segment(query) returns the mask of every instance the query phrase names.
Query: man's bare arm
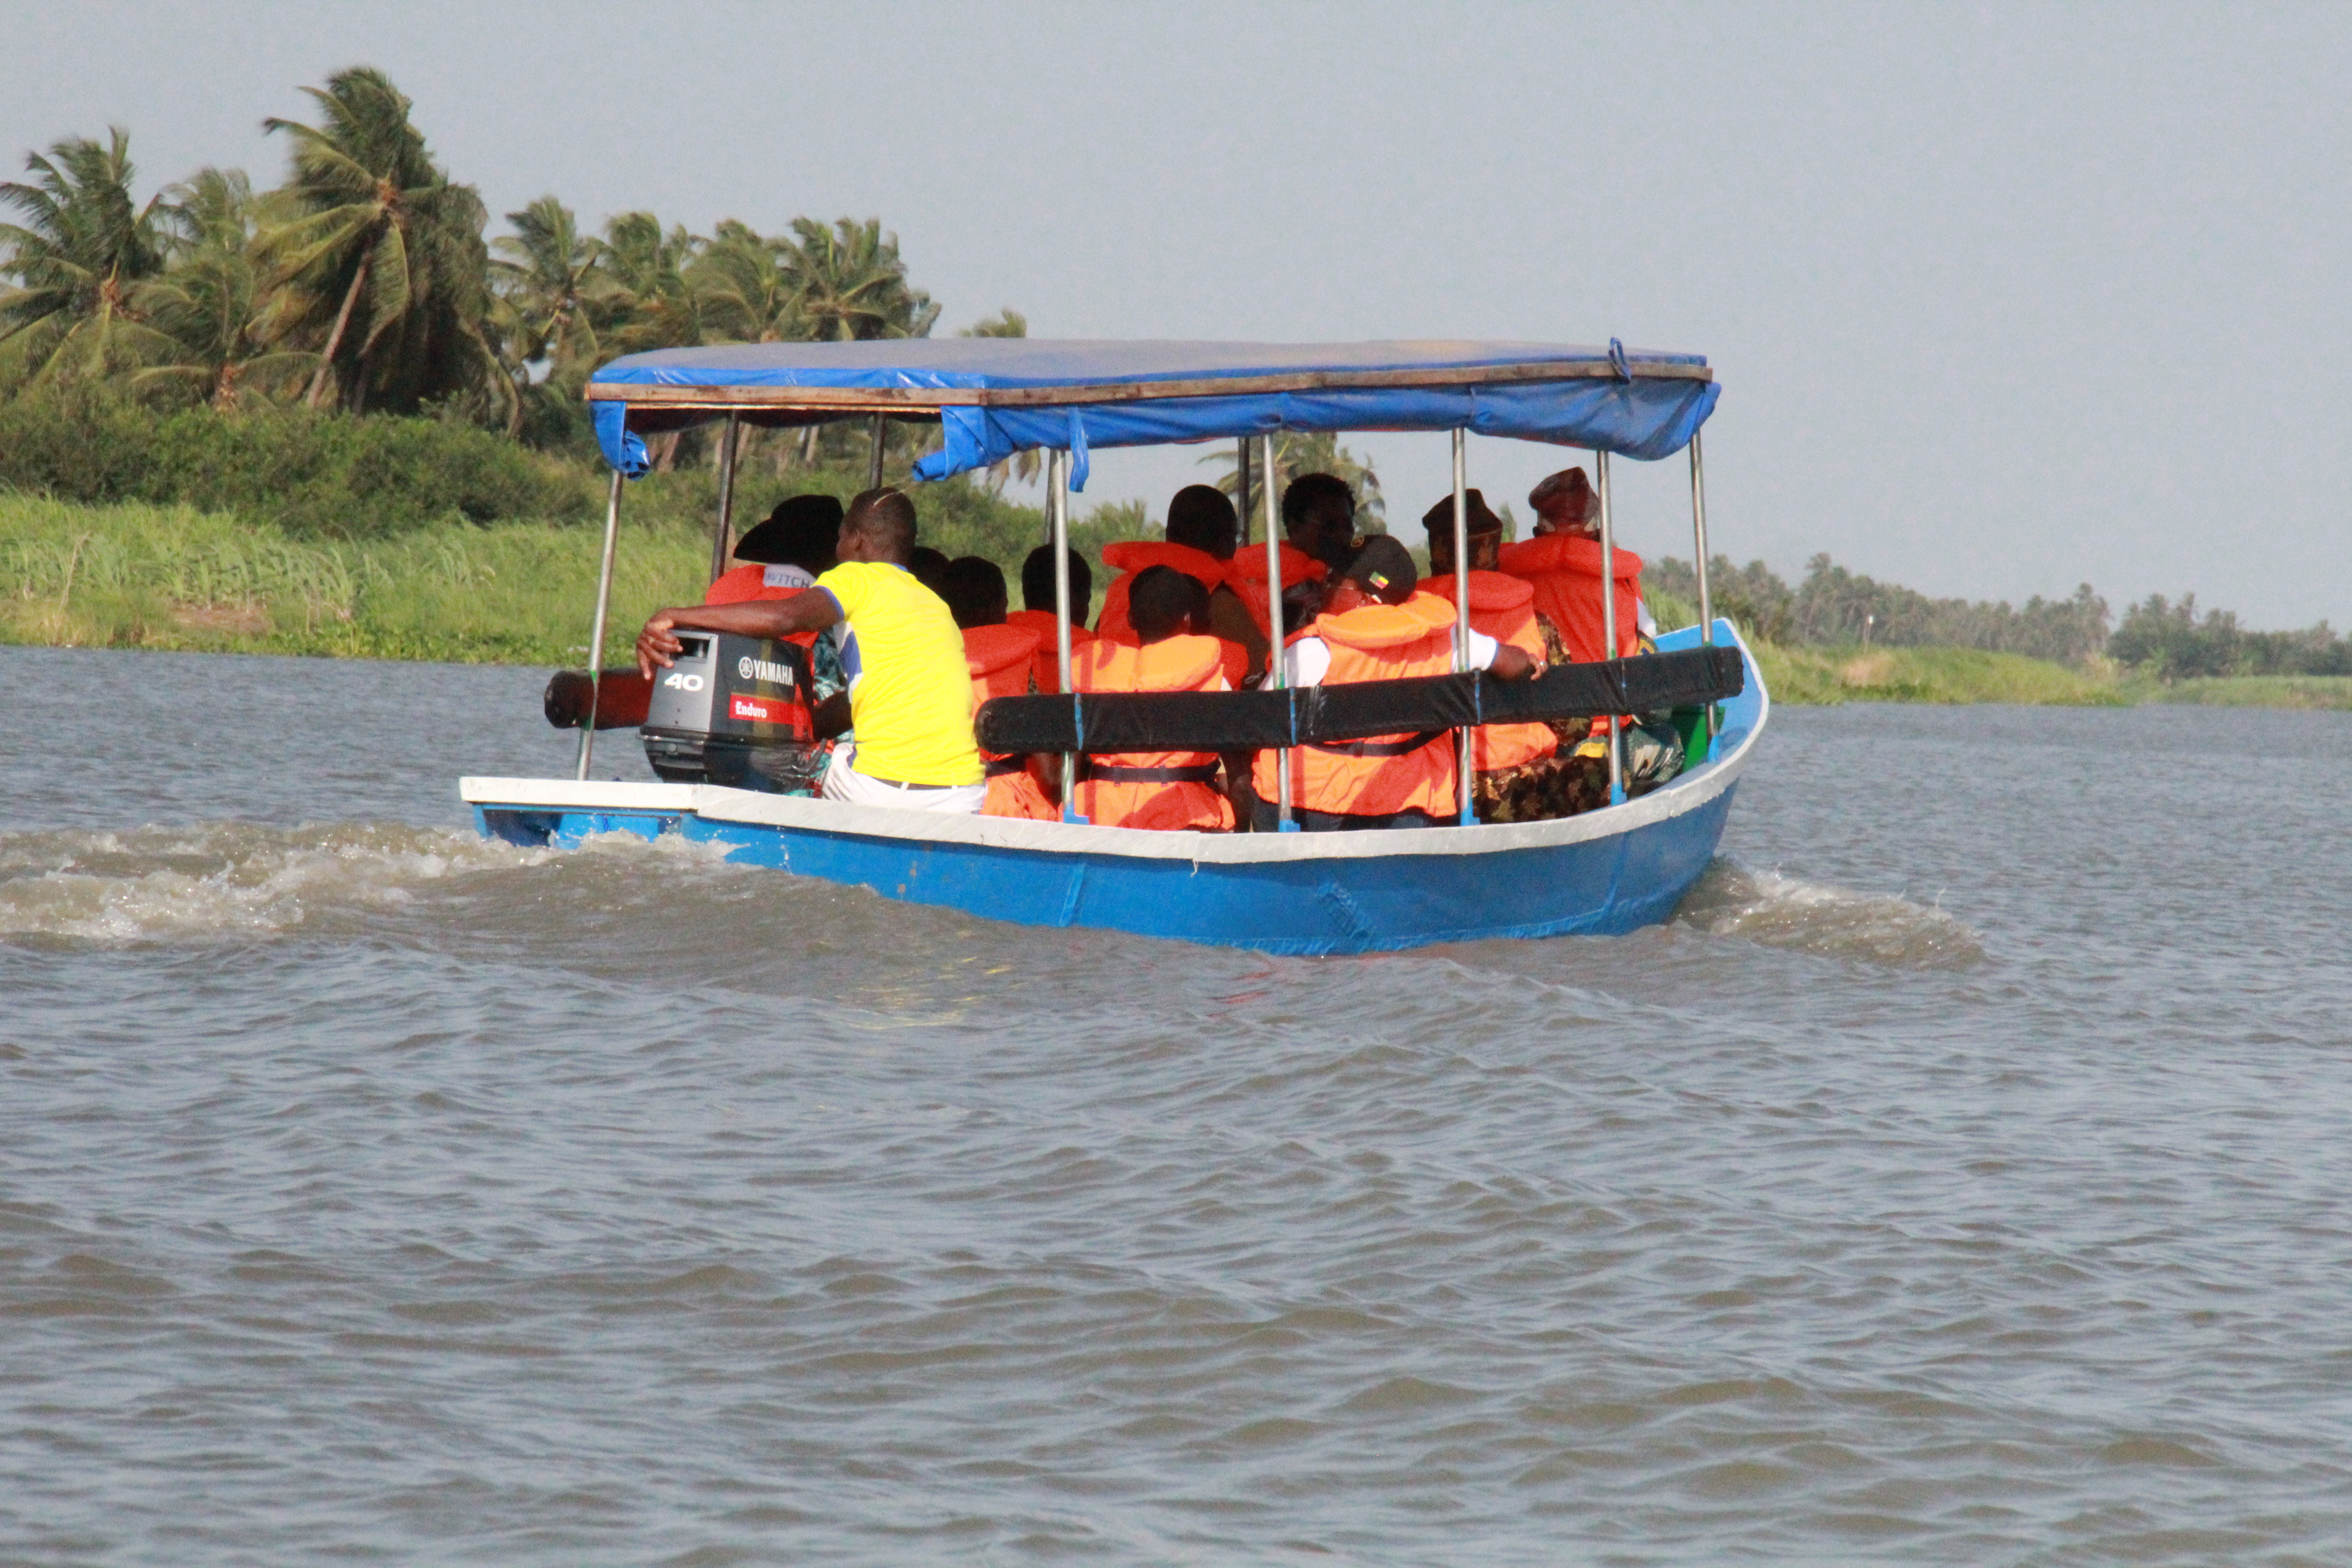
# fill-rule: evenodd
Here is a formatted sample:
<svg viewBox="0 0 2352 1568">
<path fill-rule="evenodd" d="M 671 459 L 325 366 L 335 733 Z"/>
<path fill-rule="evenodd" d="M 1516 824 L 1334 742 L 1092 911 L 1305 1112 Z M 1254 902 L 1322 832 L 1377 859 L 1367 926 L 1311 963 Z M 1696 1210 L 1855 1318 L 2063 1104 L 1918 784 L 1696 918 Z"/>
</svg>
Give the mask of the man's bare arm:
<svg viewBox="0 0 2352 1568">
<path fill-rule="evenodd" d="M 749 601 L 719 605 L 680 606 L 660 610 L 648 619 L 635 642 L 636 662 L 641 674 L 650 679 L 656 667 L 668 668 L 682 647 L 673 633 L 674 628 L 713 631 L 772 639 L 800 632 L 822 630 L 842 618 L 839 605 L 827 590 L 810 587 L 782 600 Z"/>
</svg>

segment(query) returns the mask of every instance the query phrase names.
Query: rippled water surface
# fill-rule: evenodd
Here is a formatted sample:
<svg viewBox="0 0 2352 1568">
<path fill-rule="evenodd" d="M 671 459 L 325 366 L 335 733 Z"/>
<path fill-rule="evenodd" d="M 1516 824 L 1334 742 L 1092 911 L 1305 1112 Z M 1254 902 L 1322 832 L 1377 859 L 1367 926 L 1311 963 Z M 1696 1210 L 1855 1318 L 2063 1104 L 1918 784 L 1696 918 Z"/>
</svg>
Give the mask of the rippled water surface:
<svg viewBox="0 0 2352 1568">
<path fill-rule="evenodd" d="M 1018 930 L 635 843 L 530 853 L 474 839 L 453 793 L 459 773 L 563 771 L 528 671 L 0 649 L 12 712 L 0 759 L 0 1562 L 34 1563 L 2340 1563 L 2352 1559 L 2352 847 L 2345 787 L 2352 715 L 1859 708 L 1779 713 L 1736 806 L 1724 858 L 1672 924 L 1623 939 L 1487 944 L 1361 960 L 1274 960 L 1104 934 Z M 608 768 L 643 776 L 625 737 L 606 737 Z"/>
</svg>

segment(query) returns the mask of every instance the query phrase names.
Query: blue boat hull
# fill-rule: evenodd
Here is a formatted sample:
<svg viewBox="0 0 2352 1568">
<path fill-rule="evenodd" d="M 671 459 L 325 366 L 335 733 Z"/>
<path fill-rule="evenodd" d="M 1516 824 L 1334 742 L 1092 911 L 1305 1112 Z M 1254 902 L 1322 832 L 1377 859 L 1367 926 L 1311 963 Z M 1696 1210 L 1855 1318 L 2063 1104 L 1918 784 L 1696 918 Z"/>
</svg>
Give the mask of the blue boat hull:
<svg viewBox="0 0 2352 1568">
<path fill-rule="evenodd" d="M 1203 836 L 935 816 L 696 786 L 468 779 L 464 789 L 484 834 L 519 844 L 571 846 L 597 834 L 675 835 L 723 848 L 730 860 L 868 889 L 886 897 L 1030 925 L 1092 927 L 1280 953 L 1352 953 L 1490 938 L 1620 933 L 1664 920 L 1712 860 L 1768 702 L 1750 658 L 1748 690 L 1727 705 L 1715 759 L 1643 799 L 1563 822 L 1383 834 Z"/>
</svg>

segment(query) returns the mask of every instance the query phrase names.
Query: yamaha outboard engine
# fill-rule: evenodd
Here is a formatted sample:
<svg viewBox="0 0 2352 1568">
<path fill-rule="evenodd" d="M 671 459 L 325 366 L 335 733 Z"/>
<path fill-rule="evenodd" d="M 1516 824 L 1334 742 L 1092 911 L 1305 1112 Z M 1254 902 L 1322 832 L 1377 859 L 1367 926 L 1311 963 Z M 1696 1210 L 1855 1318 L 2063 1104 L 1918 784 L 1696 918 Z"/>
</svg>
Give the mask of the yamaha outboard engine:
<svg viewBox="0 0 2352 1568">
<path fill-rule="evenodd" d="M 814 794 L 827 753 L 814 733 L 810 652 L 798 643 L 679 628 L 675 634 L 683 647 L 671 668 L 655 679 L 641 734 L 651 767 L 663 781 L 715 784 L 776 793 Z"/>
</svg>

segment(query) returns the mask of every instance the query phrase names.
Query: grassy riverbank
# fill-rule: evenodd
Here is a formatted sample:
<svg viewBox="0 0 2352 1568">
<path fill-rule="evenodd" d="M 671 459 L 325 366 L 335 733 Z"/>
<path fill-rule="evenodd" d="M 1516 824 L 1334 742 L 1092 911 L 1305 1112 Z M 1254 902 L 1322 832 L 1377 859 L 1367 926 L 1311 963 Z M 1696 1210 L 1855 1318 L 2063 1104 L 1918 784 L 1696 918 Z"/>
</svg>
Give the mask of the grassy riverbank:
<svg viewBox="0 0 2352 1568">
<path fill-rule="evenodd" d="M 599 531 L 588 527 L 523 523 L 431 526 L 382 541 L 293 540 L 278 530 L 182 506 L 88 506 L 0 494 L 0 640 L 16 643 L 552 665 L 577 664 L 583 656 L 596 582 Z M 708 537 L 674 525 L 633 526 L 616 559 L 612 625 L 633 629 L 653 608 L 698 597 L 708 573 Z"/>
<path fill-rule="evenodd" d="M 273 526 L 184 506 L 85 505 L 0 492 L 0 643 L 569 666 L 583 661 L 596 579 L 599 530 L 576 523 L 440 523 L 375 540 L 298 539 Z M 2017 655 L 1947 647 L 1793 647 L 1763 644 L 1757 650 L 1775 701 L 1801 705 L 1867 701 L 2119 705 L 2152 701 L 2352 710 L 2352 678 L 2247 678 L 2160 684 L 2105 668 L 2085 670 Z M 617 558 L 608 649 L 615 658 L 650 609 L 698 597 L 708 572 L 708 537 L 700 528 L 658 518 L 628 521 Z M 1662 594 L 1655 607 L 1667 625 L 1688 620 L 1689 611 Z M 979 539 L 941 542 L 985 549 Z"/>
</svg>

